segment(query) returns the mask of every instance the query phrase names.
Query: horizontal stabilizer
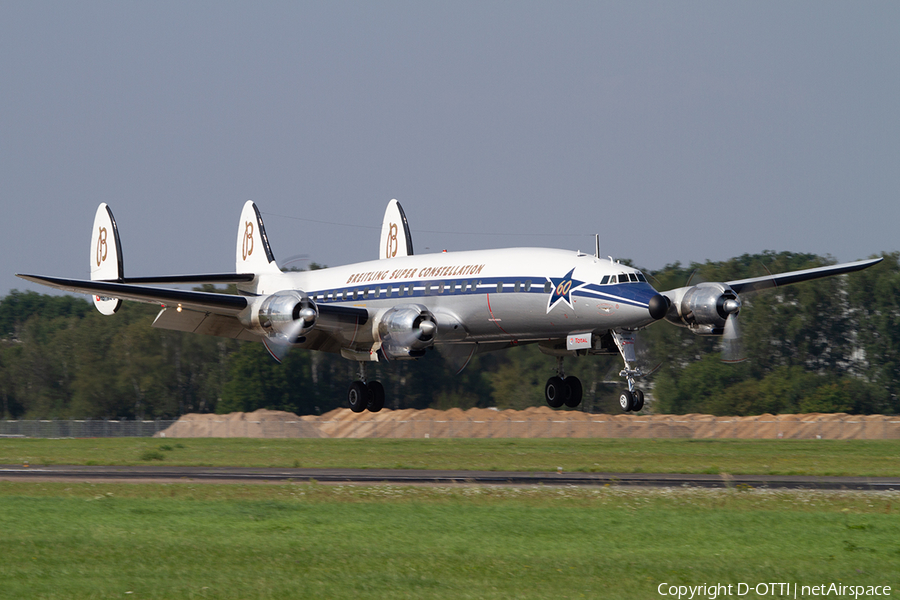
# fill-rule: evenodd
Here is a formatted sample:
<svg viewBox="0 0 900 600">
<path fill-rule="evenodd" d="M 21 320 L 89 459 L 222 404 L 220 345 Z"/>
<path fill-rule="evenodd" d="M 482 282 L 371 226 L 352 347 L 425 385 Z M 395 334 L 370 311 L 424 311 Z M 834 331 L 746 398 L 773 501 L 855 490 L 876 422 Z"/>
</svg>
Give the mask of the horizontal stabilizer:
<svg viewBox="0 0 900 600">
<path fill-rule="evenodd" d="M 252 282 L 256 276 L 254 273 L 222 273 L 218 274 L 195 274 L 151 277 L 134 277 L 122 278 L 119 282 L 129 284 L 155 285 L 160 284 L 176 285 L 181 284 L 194 284 L 198 285 L 205 284 L 232 284 Z"/>
</svg>

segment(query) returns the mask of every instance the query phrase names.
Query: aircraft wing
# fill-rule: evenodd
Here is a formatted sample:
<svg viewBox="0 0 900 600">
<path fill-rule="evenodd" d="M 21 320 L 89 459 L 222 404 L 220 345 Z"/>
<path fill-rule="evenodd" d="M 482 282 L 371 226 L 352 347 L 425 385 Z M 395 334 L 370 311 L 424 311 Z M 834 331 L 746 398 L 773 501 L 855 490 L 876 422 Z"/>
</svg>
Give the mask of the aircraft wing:
<svg viewBox="0 0 900 600">
<path fill-rule="evenodd" d="M 146 303 L 175 305 L 180 304 L 185 308 L 231 316 L 235 316 L 248 306 L 247 298 L 235 295 L 140 286 L 126 283 L 58 278 L 44 276 L 17 274 L 20 278 L 65 291 L 95 295 L 105 296 Z"/>
<path fill-rule="evenodd" d="M 154 327 L 244 339 L 259 340 L 261 336 L 244 328 L 237 318 L 238 314 L 249 306 L 250 300 L 244 296 L 141 286 L 124 283 L 70 279 L 21 274 L 16 274 L 20 278 L 65 291 L 105 296 L 147 303 L 183 307 L 183 312 L 163 310 L 154 323 Z M 316 325 L 318 344 L 325 346 L 337 339 L 337 351 L 341 350 L 340 340 L 354 336 L 356 330 L 368 322 L 369 314 L 367 310 L 355 307 L 320 305 L 318 309 L 319 315 Z M 165 281 L 171 278 L 154 278 L 153 281 Z M 198 282 L 197 276 L 192 276 L 192 282 Z"/>
<path fill-rule="evenodd" d="M 878 258 L 821 267 L 766 276 L 726 282 L 736 293 L 750 292 L 785 285 L 858 271 L 869 267 L 882 261 L 883 257 Z"/>
</svg>

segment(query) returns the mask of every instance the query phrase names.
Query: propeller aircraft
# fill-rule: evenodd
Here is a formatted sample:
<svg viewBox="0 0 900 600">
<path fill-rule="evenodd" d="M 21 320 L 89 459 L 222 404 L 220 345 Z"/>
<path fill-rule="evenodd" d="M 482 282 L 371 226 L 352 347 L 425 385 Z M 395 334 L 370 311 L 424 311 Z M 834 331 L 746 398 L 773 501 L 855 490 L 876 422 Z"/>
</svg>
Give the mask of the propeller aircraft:
<svg viewBox="0 0 900 600">
<path fill-rule="evenodd" d="M 276 263 L 259 209 L 251 200 L 245 203 L 238 223 L 235 273 L 126 278 L 117 224 L 109 207 L 101 203 L 96 212 L 90 242 L 91 279 L 86 280 L 19 274 L 24 279 L 66 291 L 92 295 L 96 308 L 105 315 L 115 314 L 124 299 L 161 305 L 152 327 L 261 342 L 279 362 L 293 348 L 336 353 L 359 364 L 359 377 L 347 390 L 351 410 L 379 412 L 386 402 L 383 384 L 366 376 L 368 362 L 413 360 L 436 348 L 461 371 L 475 354 L 535 343 L 542 352 L 557 359 L 556 374 L 545 383 L 545 399 L 550 407 L 578 407 L 584 391 L 578 378 L 565 375 L 563 364 L 565 357 L 620 353 L 625 366 L 619 374 L 626 382 L 618 400 L 623 411 L 640 411 L 645 398 L 635 381 L 645 374 L 636 364 L 635 333 L 662 319 L 700 335 L 721 336 L 726 345 L 737 338 L 737 318 L 742 306 L 740 294 L 861 270 L 880 262 L 879 258 L 728 282 L 703 282 L 659 293 L 640 270 L 599 256 L 599 241 L 594 254 L 547 248 L 514 248 L 415 255 L 407 219 L 399 202 L 391 200 L 385 211 L 377 260 L 311 271 L 283 272 Z M 182 284 L 233 284 L 237 284 L 238 295 L 159 287 Z"/>
</svg>

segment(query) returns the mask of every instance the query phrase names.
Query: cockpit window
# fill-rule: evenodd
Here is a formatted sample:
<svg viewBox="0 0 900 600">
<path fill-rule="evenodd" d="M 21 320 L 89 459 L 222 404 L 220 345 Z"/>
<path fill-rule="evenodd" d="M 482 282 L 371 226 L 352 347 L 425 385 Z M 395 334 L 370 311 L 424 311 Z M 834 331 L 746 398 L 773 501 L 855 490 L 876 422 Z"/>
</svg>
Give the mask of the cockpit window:
<svg viewBox="0 0 900 600">
<path fill-rule="evenodd" d="M 639 281 L 642 282 L 646 283 L 647 281 L 645 277 L 642 273 L 638 272 L 637 275 Z"/>
<path fill-rule="evenodd" d="M 630 272 L 629 277 L 632 282 L 638 282 L 638 279 L 636 274 L 635 273 L 631 273 Z"/>
<path fill-rule="evenodd" d="M 610 277 L 607 275 L 601 279 L 600 285 L 606 285 L 609 281 Z"/>
<path fill-rule="evenodd" d="M 618 283 L 628 283 L 628 275 L 626 274 L 619 274 L 618 277 Z"/>
</svg>

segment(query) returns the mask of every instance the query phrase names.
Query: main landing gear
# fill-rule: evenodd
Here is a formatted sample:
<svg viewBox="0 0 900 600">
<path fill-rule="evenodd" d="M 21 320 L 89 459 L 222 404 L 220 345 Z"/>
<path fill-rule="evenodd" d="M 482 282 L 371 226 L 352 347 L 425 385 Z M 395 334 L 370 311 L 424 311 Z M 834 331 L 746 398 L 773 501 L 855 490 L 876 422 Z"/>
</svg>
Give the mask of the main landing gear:
<svg viewBox="0 0 900 600">
<path fill-rule="evenodd" d="M 547 382 L 545 386 L 545 398 L 549 406 L 553 408 L 559 408 L 564 404 L 568 407 L 573 408 L 577 407 L 581 402 L 583 395 L 583 387 L 579 379 L 573 376 L 565 377 L 563 369 L 563 357 L 557 357 L 557 376 L 551 377 Z"/>
<path fill-rule="evenodd" d="M 378 412 L 383 408 L 385 401 L 385 391 L 383 386 L 378 380 L 366 381 L 366 370 L 364 362 L 359 362 L 359 370 L 360 380 L 354 381 L 351 385 L 348 392 L 348 399 L 351 410 L 356 413 L 360 413 L 368 409 L 370 412 Z"/>
</svg>

